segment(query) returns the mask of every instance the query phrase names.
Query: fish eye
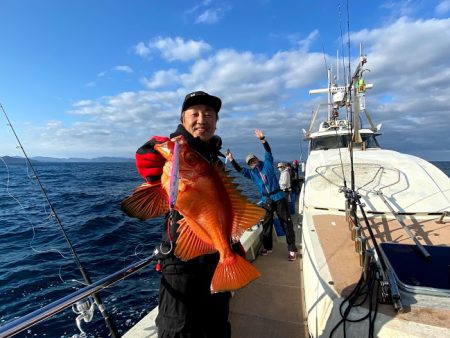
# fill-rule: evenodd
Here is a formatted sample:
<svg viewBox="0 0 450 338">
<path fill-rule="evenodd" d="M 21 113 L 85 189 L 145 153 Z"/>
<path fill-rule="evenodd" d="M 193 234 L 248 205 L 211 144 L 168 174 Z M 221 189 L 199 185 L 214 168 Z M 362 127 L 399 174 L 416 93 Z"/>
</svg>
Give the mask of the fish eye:
<svg viewBox="0 0 450 338">
<path fill-rule="evenodd" d="M 190 165 L 194 165 L 197 159 L 197 155 L 195 153 L 191 152 L 190 152 L 186 154 L 184 158 L 186 163 Z"/>
</svg>

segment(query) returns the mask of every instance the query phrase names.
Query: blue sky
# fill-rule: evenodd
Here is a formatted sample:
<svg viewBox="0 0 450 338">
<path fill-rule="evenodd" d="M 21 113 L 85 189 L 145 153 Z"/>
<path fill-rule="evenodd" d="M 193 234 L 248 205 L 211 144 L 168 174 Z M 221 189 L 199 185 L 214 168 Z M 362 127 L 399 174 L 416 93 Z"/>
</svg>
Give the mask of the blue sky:
<svg viewBox="0 0 450 338">
<path fill-rule="evenodd" d="M 276 158 L 287 160 L 306 156 L 307 145 L 301 142 L 301 130 L 309 126 L 312 110 L 327 97 L 309 96 L 308 90 L 326 86 L 326 67 L 335 64 L 336 50 L 348 57 L 348 35 L 353 69 L 361 42 L 368 57 L 366 80 L 375 86 L 368 94 L 367 105 L 376 124 L 383 122 L 383 136 L 379 139 L 382 146 L 433 160 L 450 160 L 450 134 L 447 130 L 450 120 L 450 0 L 394 1 L 349 1 L 348 5 L 343 1 L 260 0 L 252 1 L 126 1 L 0 0 L 1 17 L 0 100 L 29 156 L 78 157 L 116 156 L 133 158 L 135 150 L 152 135 L 167 135 L 177 127 L 182 99 L 189 92 L 202 89 L 223 99 L 217 133 L 239 159 L 250 152 L 263 153 L 252 131 L 261 128 L 272 146 Z M 0 130 L 0 155 L 22 155 L 3 115 Z"/>
</svg>

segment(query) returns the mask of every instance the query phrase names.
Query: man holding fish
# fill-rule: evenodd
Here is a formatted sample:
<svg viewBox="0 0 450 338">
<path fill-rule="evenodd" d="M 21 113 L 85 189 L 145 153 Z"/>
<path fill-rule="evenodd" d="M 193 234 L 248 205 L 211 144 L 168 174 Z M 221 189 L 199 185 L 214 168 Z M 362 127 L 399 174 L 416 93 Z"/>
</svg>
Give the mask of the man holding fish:
<svg viewBox="0 0 450 338">
<path fill-rule="evenodd" d="M 239 239 L 243 232 L 254 225 L 263 217 L 264 211 L 250 202 L 237 190 L 236 186 L 224 172 L 224 165 L 220 159 L 221 140 L 215 133 L 221 102 L 219 98 L 198 90 L 186 96 L 181 109 L 181 123 L 171 137 L 154 136 L 136 152 L 137 169 L 146 181 L 134 191 L 132 195 L 122 202 L 122 208 L 128 215 L 142 219 L 166 215 L 160 251 L 162 277 L 160 286 L 159 311 L 156 321 L 158 328 L 158 337 L 220 337 L 231 337 L 231 328 L 228 320 L 230 291 L 239 289 L 260 276 L 259 272 L 241 256 L 236 253 L 241 248 Z"/>
</svg>

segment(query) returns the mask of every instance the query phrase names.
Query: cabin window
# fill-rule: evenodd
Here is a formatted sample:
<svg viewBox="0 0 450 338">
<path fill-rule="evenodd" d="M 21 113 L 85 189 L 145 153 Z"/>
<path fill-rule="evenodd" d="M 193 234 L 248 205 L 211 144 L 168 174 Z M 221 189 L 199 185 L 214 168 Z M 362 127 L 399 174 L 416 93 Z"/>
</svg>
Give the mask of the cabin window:
<svg viewBox="0 0 450 338">
<path fill-rule="evenodd" d="M 311 146 L 310 150 L 324 150 L 342 148 L 347 148 L 349 143 L 349 135 L 331 135 L 327 136 L 322 136 L 311 140 Z M 380 148 L 377 140 L 375 134 L 361 134 L 362 139 L 365 144 L 365 148 Z"/>
</svg>

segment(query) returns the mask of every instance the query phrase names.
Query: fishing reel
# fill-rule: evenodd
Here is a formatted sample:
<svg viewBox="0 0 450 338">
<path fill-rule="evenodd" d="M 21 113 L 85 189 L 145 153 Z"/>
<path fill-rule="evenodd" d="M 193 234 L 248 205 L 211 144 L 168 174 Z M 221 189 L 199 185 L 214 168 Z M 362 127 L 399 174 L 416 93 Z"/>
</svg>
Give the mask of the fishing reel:
<svg viewBox="0 0 450 338">
<path fill-rule="evenodd" d="M 348 188 L 345 186 L 341 186 L 338 191 L 340 192 L 338 193 L 344 193 L 345 198 L 348 200 L 355 200 L 356 196 L 356 194 L 352 189 Z"/>
<path fill-rule="evenodd" d="M 94 307 L 95 303 L 90 296 L 81 300 L 72 305 L 72 309 L 74 313 L 78 315 L 76 318 L 76 322 L 77 326 L 81 333 L 78 337 L 82 338 L 86 337 L 86 332 L 81 328 L 82 321 L 86 322 L 90 322 L 92 320 L 94 312 Z"/>
</svg>

